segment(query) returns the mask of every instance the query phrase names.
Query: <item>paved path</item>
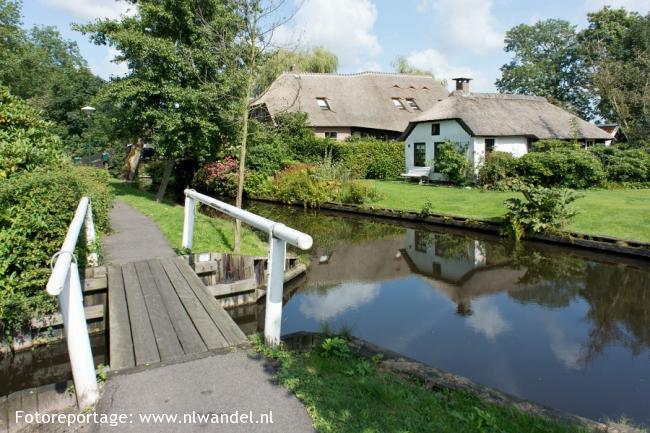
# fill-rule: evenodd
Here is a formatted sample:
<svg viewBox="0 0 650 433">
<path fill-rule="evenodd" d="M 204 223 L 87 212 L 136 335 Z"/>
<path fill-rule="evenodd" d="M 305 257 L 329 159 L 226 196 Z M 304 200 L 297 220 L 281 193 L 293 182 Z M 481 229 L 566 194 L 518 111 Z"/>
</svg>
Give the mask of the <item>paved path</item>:
<svg viewBox="0 0 650 433">
<path fill-rule="evenodd" d="M 256 358 L 244 351 L 221 354 L 188 362 L 117 376 L 110 379 L 105 386 L 101 400 L 97 408 L 97 413 L 126 414 L 129 422 L 120 426 L 94 425 L 90 430 L 96 432 L 252 432 L 276 432 L 280 433 L 303 432 L 314 432 L 310 418 L 301 403 L 287 390 L 273 382 L 271 368 L 265 360 Z M 198 416 L 213 414 L 249 414 L 253 414 L 253 421 L 260 421 L 260 414 L 270 414 L 273 423 L 219 424 L 198 421 Z M 141 414 L 166 414 L 179 417 L 177 422 L 147 423 L 140 420 Z M 182 422 L 183 414 L 195 414 L 195 423 Z"/>
<path fill-rule="evenodd" d="M 176 254 L 156 225 L 152 220 L 122 201 L 118 199 L 110 214 L 111 225 L 113 233 L 103 239 L 105 262 L 112 264 L 123 264 L 129 262 L 160 258 L 176 257 Z"/>
<path fill-rule="evenodd" d="M 105 385 L 97 409 L 97 413 L 116 414 L 127 414 L 130 422 L 114 427 L 103 425 L 93 425 L 88 429 L 99 432 L 199 432 L 211 431 L 220 432 L 314 432 L 311 420 L 304 407 L 295 396 L 284 388 L 274 383 L 271 368 L 265 360 L 255 358 L 248 350 L 240 349 L 229 352 L 212 354 L 203 358 L 140 370 L 126 370 L 111 377 Z M 176 257 L 175 253 L 154 222 L 119 199 L 110 215 L 113 233 L 104 239 L 105 263 L 120 264 L 155 258 Z M 252 411 L 255 421 L 260 414 L 272 412 L 272 424 L 253 423 L 249 424 L 165 423 L 140 423 L 140 414 L 177 414 L 181 418 L 186 414 L 232 414 L 237 411 L 241 414 L 247 414 Z"/>
</svg>

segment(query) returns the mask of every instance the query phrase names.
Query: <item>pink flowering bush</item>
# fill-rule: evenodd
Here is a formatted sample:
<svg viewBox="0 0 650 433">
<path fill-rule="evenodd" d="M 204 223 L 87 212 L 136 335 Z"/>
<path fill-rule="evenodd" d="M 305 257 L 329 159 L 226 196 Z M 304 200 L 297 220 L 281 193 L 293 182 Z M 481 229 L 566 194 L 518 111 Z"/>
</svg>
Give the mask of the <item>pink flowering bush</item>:
<svg viewBox="0 0 650 433">
<path fill-rule="evenodd" d="M 217 195 L 223 197 L 235 197 L 237 190 L 238 168 L 238 161 L 230 156 L 228 156 L 221 160 L 209 163 L 202 169 L 203 173 L 197 175 L 209 192 L 213 192 Z"/>
</svg>

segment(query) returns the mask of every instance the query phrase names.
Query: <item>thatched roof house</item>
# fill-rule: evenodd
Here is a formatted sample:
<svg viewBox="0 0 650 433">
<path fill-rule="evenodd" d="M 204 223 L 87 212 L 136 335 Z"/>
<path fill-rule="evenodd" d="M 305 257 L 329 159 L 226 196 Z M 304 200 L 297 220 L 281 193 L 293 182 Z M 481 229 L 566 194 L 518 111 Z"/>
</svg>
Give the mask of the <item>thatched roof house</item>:
<svg viewBox="0 0 650 433">
<path fill-rule="evenodd" d="M 309 123 L 318 135 L 341 140 L 353 135 L 369 135 L 387 138 L 398 138 L 412 119 L 430 109 L 440 100 L 447 97 L 449 91 L 431 76 L 368 72 L 353 74 L 292 73 L 281 74 L 265 92 L 253 103 L 255 116 L 259 118 L 273 117 L 282 112 L 304 112 L 308 114 Z"/>
<path fill-rule="evenodd" d="M 422 113 L 411 121 L 402 136 L 405 141 L 405 149 L 407 176 L 421 177 L 427 176 L 433 179 L 443 179 L 440 174 L 436 173 L 435 162 L 437 146 L 446 141 L 450 141 L 462 144 L 476 169 L 491 151 L 509 152 L 516 156 L 520 156 L 528 152 L 529 145 L 536 140 L 545 139 L 571 140 L 576 138 L 587 146 L 598 142 L 607 143 L 611 136 L 594 124 L 589 123 L 565 110 L 550 103 L 544 98 L 524 95 L 473 93 L 469 91 L 469 78 L 456 78 L 456 89 L 449 96 Z"/>
</svg>

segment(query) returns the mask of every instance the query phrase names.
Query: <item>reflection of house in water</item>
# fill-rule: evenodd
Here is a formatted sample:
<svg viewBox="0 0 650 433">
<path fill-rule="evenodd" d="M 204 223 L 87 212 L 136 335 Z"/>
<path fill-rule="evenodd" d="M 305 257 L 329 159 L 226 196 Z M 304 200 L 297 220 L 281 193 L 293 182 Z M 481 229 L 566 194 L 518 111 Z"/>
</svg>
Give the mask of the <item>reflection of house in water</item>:
<svg viewBox="0 0 650 433">
<path fill-rule="evenodd" d="M 518 282 L 525 273 L 525 269 L 518 270 L 507 267 L 507 262 L 493 262 L 487 254 L 484 242 L 479 240 L 469 239 L 459 235 L 428 232 L 407 229 L 404 253 L 404 257 L 412 272 L 422 275 L 427 282 L 450 298 L 458 306 L 457 311 L 460 315 L 472 315 L 471 300 L 484 295 L 517 289 Z"/>
<path fill-rule="evenodd" d="M 345 281 L 374 282 L 401 278 L 412 274 L 409 266 L 402 257 L 401 251 L 404 247 L 404 239 L 391 237 L 382 239 L 372 240 L 359 243 L 339 243 L 327 257 L 327 261 L 320 263 L 316 261 L 312 262 L 307 278 L 309 286 L 321 287 L 335 285 Z"/>
</svg>

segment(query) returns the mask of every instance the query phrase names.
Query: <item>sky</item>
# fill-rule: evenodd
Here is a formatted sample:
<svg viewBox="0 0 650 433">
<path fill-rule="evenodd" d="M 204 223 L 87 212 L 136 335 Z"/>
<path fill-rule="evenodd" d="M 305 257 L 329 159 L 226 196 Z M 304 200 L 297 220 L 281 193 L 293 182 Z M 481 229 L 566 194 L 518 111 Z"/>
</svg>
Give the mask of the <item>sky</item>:
<svg viewBox="0 0 650 433">
<path fill-rule="evenodd" d="M 472 91 L 495 91 L 494 82 L 500 75 L 499 67 L 510 60 L 510 54 L 503 52 L 505 31 L 521 23 L 532 24 L 539 20 L 558 18 L 567 20 L 581 28 L 587 26 L 586 14 L 607 5 L 626 8 L 646 15 L 650 10 L 650 0 L 350 0 L 287 0 L 290 8 L 300 5 L 294 17 L 275 32 L 273 43 L 277 46 L 295 48 L 325 47 L 339 56 L 339 73 L 351 73 L 363 71 L 392 72 L 391 62 L 399 55 L 405 56 L 414 67 L 432 71 L 437 78 L 449 80 L 457 76 L 473 77 Z M 104 78 L 126 73 L 126 66 L 111 62 L 115 54 L 114 48 L 92 45 L 86 37 L 70 29 L 70 23 L 84 23 L 101 17 L 118 18 L 121 14 L 134 12 L 127 3 L 111 0 L 23 0 L 23 26 L 44 25 L 56 26 L 65 38 L 75 40 L 93 72 Z"/>
</svg>

